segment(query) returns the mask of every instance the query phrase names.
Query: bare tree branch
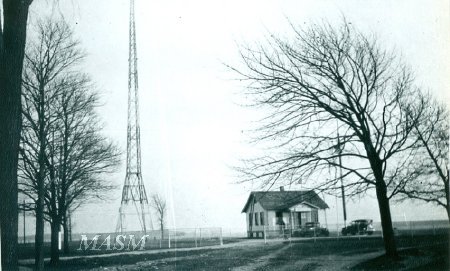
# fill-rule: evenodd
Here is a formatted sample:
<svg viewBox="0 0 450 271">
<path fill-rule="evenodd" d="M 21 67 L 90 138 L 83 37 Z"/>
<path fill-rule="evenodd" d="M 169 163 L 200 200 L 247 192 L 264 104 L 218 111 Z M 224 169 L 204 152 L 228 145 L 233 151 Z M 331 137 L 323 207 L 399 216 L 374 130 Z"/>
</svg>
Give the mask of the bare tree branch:
<svg viewBox="0 0 450 271">
<path fill-rule="evenodd" d="M 450 220 L 449 171 L 449 112 L 447 108 L 444 104 L 439 102 L 429 94 L 422 94 L 408 104 L 408 114 L 412 119 L 415 116 L 420 119 L 414 125 L 413 135 L 417 138 L 418 144 L 416 144 L 411 155 L 413 163 L 405 165 L 409 172 L 408 176 L 399 176 L 400 180 L 408 178 L 409 182 L 402 186 L 398 191 L 401 195 L 400 201 L 407 199 L 415 199 L 436 204 L 445 208 Z"/>
</svg>

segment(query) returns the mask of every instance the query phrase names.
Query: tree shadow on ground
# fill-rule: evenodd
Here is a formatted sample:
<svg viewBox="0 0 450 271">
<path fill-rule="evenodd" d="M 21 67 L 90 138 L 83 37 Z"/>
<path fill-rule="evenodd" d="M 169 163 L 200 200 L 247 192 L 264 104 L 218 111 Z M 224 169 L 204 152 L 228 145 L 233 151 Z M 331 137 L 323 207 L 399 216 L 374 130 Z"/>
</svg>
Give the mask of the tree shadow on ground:
<svg viewBox="0 0 450 271">
<path fill-rule="evenodd" d="M 351 270 L 355 271 L 360 270 L 410 270 L 408 271 L 417 270 L 450 270 L 449 255 L 449 247 L 448 243 L 439 244 L 430 246 L 426 246 L 418 248 L 411 248 L 399 250 L 399 254 L 400 258 L 397 260 L 392 260 L 384 255 L 361 263 L 353 267 Z"/>
</svg>

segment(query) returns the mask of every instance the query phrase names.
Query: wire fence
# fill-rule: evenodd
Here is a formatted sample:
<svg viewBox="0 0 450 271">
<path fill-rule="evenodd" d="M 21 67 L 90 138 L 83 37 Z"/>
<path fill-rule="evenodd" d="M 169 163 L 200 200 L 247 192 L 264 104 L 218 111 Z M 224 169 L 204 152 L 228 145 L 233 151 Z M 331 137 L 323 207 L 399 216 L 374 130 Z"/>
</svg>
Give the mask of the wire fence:
<svg viewBox="0 0 450 271">
<path fill-rule="evenodd" d="M 172 248 L 197 247 L 220 245 L 233 239 L 250 237 L 248 231 L 244 228 L 233 228 L 206 227 L 202 228 L 165 229 L 162 234 L 160 230 L 147 231 L 144 235 L 142 232 L 127 232 L 122 234 L 116 233 L 73 233 L 69 239 L 79 247 L 84 237 L 90 244 L 96 235 L 99 235 L 97 239 L 97 245 L 102 244 L 109 235 L 111 246 L 117 245 L 118 235 L 125 235 L 126 237 L 119 237 L 120 241 L 125 244 L 133 244 L 132 235 L 135 243 L 140 245 L 139 242 L 145 234 L 145 249 Z M 393 221 L 394 234 L 397 236 L 408 236 L 412 238 L 421 235 L 437 235 L 450 233 L 450 225 L 448 220 L 429 220 L 425 221 Z M 288 228 L 282 228 L 278 226 L 270 227 L 266 226 L 256 233 L 256 230 L 251 238 L 283 239 L 281 238 L 323 237 L 338 238 L 342 237 L 342 229 L 345 223 L 333 224 L 328 223 L 328 225 L 322 225 L 327 228 L 328 234 L 319 234 L 319 232 L 303 236 L 296 234 L 296 231 Z M 35 242 L 34 235 L 26 235 L 25 237 L 19 233 L 19 242 L 31 244 Z M 370 235 L 375 236 L 382 237 L 382 230 L 380 222 L 373 222 L 374 232 Z M 50 234 L 45 234 L 44 238 L 45 242 L 50 242 Z M 361 233 L 357 233 L 356 236 L 361 236 Z"/>
<path fill-rule="evenodd" d="M 141 231 L 134 231 L 119 233 L 114 232 L 104 233 L 75 233 L 70 236 L 70 240 L 71 244 L 76 246 L 76 249 L 85 250 L 123 250 L 176 248 L 197 247 L 219 245 L 223 244 L 222 228 L 214 227 L 212 228 L 193 228 L 175 229 L 155 230 L 143 232 Z M 30 244 L 34 242 L 34 236 L 25 236 L 25 242 Z M 47 234 L 44 236 L 45 242 L 50 242 L 50 235 Z M 59 238 L 62 238 L 62 233 Z"/>
</svg>

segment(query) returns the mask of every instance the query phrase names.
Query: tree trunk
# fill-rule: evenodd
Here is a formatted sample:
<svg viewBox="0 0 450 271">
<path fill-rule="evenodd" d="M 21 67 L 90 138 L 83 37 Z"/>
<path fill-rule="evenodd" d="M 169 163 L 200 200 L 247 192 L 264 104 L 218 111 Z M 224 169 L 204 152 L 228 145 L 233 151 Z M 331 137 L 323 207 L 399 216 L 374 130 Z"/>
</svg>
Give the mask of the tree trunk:
<svg viewBox="0 0 450 271">
<path fill-rule="evenodd" d="M 13 153 L 18 150 L 14 148 L 13 144 L 7 147 L 4 141 L 4 137 L 3 134 L 0 138 L 1 145 L 0 154 L 0 201 L 1 245 L 1 265 L 3 270 L 18 270 L 17 261 L 18 224 L 17 195 L 17 172 L 13 169 L 17 169 L 17 157 Z M 6 123 L 0 119 L 0 123 L 7 124 L 0 129 L 2 134 L 3 133 L 10 129 L 6 127 L 10 123 Z M 15 141 L 11 138 L 7 142 L 13 142 Z M 14 131 L 11 131 L 11 137 L 13 137 Z M 0 101 L 2 101 L 1 96 Z"/>
<path fill-rule="evenodd" d="M 447 175 L 445 180 L 444 178 L 444 185 L 446 200 L 446 209 L 449 221 L 450 221 L 450 191 L 449 174 L 449 170 L 447 170 Z"/>
<path fill-rule="evenodd" d="M 381 219 L 381 223 L 383 231 L 383 238 L 386 254 L 389 258 L 396 259 L 398 258 L 398 255 L 396 245 L 392 223 L 389 201 L 387 197 L 387 191 L 386 186 L 383 181 L 382 185 L 377 183 L 376 187 L 376 191 Z"/>
<path fill-rule="evenodd" d="M 447 205 L 445 206 L 445 210 L 446 209 L 449 221 L 450 221 L 450 201 L 448 199 L 448 195 L 447 197 Z"/>
<path fill-rule="evenodd" d="M 450 206 L 448 205 L 447 204 L 446 209 L 447 213 L 449 221 L 450 221 Z"/>
<path fill-rule="evenodd" d="M 64 119 L 64 129 L 63 144 L 62 148 L 63 152 L 63 159 L 61 177 L 61 193 L 59 201 L 60 205 L 60 212 L 63 216 L 64 242 L 64 253 L 69 253 L 70 250 L 69 245 L 69 227 L 72 227 L 69 224 L 68 217 L 70 213 L 68 206 L 66 204 L 67 190 L 66 177 L 67 171 L 68 153 L 69 155 L 68 146 L 69 135 L 68 118 L 66 117 Z M 68 116 L 67 115 L 66 107 L 64 108 L 64 116 Z M 64 96 L 61 97 L 64 98 Z"/>
<path fill-rule="evenodd" d="M 1 265 L 4 270 L 18 270 L 17 253 L 18 224 L 17 177 L 18 154 L 21 129 L 21 81 L 26 35 L 26 29 L 28 14 L 28 1 L 23 1 L 3 0 L 3 29 L 0 28 L 0 122 L 2 126 L 0 130 L 0 201 L 1 235 Z"/>
<path fill-rule="evenodd" d="M 55 267 L 58 265 L 59 261 L 59 252 L 58 243 L 59 239 L 60 223 L 59 219 L 52 219 L 51 226 L 51 258 L 50 262 L 51 266 Z"/>
<path fill-rule="evenodd" d="M 5 122 L 4 118 L 0 117 L 0 122 L 4 125 L 0 130 L 2 134 L 0 137 L 0 188 L 0 200 L 1 246 L 1 265 L 3 270 L 18 270 L 17 261 L 18 224 L 17 193 L 17 159 L 18 143 L 14 139 L 16 132 L 13 130 L 19 129 L 20 124 L 9 121 Z M 7 142 L 12 145 L 7 146 L 5 138 L 6 132 L 10 132 Z M 0 110 L 5 107 L 0 104 Z M 7 128 L 17 125 L 15 128 Z M 0 97 L 0 101 L 4 100 Z"/>
<path fill-rule="evenodd" d="M 160 224 L 161 232 L 161 240 L 165 239 L 164 238 L 164 230 L 163 223 Z"/>
<path fill-rule="evenodd" d="M 57 193 L 56 189 L 55 178 L 53 170 L 50 170 L 50 176 L 51 180 L 50 189 L 50 193 L 51 197 L 49 206 L 48 206 L 51 217 L 51 258 L 50 262 L 51 266 L 56 267 L 59 261 L 59 250 L 58 246 L 59 240 L 59 234 L 61 222 L 61 208 L 57 208 Z"/>
<path fill-rule="evenodd" d="M 37 191 L 36 210 L 35 208 L 36 216 L 36 221 L 35 244 L 35 270 L 44 270 L 44 257 L 43 253 L 44 249 L 44 180 L 45 176 L 44 151 L 44 139 L 42 138 L 40 143 L 39 156 L 39 162 L 40 166 L 37 181 Z M 40 128 L 41 132 L 43 131 L 43 128 Z"/>
<path fill-rule="evenodd" d="M 387 196 L 387 188 L 386 184 L 384 180 L 383 169 L 383 164 L 372 145 L 366 143 L 366 150 L 373 173 L 375 178 L 376 184 L 376 192 L 379 210 L 380 214 L 383 237 L 384 245 L 387 258 L 388 257 L 395 260 L 398 259 L 397 249 L 392 225 L 392 221 L 390 209 L 389 200 Z"/>
<path fill-rule="evenodd" d="M 63 223 L 64 239 L 64 253 L 66 254 L 70 252 L 70 248 L 69 243 L 70 239 L 69 238 L 69 223 L 67 217 L 67 215 L 65 215 L 63 219 Z"/>
<path fill-rule="evenodd" d="M 44 259 L 43 255 L 44 245 L 44 196 L 46 169 L 46 162 L 45 158 L 46 146 L 46 140 L 45 124 L 46 126 L 44 111 L 45 113 L 45 102 L 44 87 L 40 85 L 39 90 L 39 94 L 38 123 L 39 129 L 38 133 L 39 141 L 39 149 L 38 158 L 39 170 L 37 178 L 37 191 L 36 214 L 36 223 L 35 246 L 35 270 L 43 270 L 44 266 Z M 55 185 L 52 181 L 52 187 Z"/>
</svg>

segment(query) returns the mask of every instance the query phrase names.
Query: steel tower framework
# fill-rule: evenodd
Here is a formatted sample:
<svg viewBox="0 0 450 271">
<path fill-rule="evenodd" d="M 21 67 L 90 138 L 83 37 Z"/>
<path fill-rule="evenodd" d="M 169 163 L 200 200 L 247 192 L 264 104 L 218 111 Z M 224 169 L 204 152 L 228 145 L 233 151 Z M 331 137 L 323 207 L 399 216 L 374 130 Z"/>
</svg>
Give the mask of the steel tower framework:
<svg viewBox="0 0 450 271">
<path fill-rule="evenodd" d="M 127 224 L 130 220 L 125 217 L 128 215 L 137 215 L 142 231 L 146 232 L 148 226 L 152 230 L 152 224 L 149 211 L 147 194 L 143 182 L 141 170 L 141 158 L 140 137 L 139 114 L 138 83 L 137 53 L 136 46 L 135 13 L 135 0 L 130 0 L 129 42 L 129 57 L 128 61 L 129 67 L 128 82 L 127 142 L 126 174 L 122 192 L 121 205 L 119 212 L 119 219 L 116 232 L 126 232 Z M 149 225 L 145 224 L 148 220 Z"/>
</svg>

